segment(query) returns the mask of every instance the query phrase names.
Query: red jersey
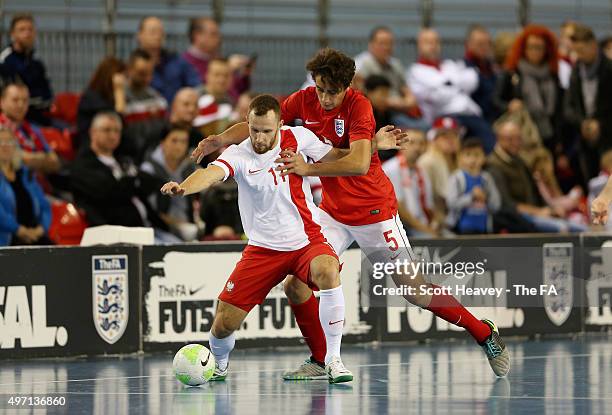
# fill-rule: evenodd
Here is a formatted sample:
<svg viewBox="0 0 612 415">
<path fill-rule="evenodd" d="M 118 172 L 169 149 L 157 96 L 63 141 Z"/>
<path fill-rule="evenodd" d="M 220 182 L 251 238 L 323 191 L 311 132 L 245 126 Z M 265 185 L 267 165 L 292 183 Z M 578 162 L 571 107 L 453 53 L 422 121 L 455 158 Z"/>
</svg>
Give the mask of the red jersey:
<svg viewBox="0 0 612 415">
<path fill-rule="evenodd" d="M 288 123 L 298 119 L 302 119 L 302 125 L 313 132 L 324 142 L 339 148 L 349 148 L 351 142 L 362 139 L 373 140 L 375 133 L 375 121 L 371 105 L 367 98 L 351 88 L 347 90 L 344 100 L 340 106 L 330 111 L 326 111 L 320 106 L 314 86 L 292 93 L 281 105 L 281 118 Z M 372 157 L 369 170 L 364 176 L 320 177 L 323 188 L 323 197 L 320 207 L 332 217 L 343 224 L 355 226 L 371 224 L 392 218 L 397 211 L 397 201 L 392 184 L 382 169 L 380 160 L 376 152 Z"/>
</svg>

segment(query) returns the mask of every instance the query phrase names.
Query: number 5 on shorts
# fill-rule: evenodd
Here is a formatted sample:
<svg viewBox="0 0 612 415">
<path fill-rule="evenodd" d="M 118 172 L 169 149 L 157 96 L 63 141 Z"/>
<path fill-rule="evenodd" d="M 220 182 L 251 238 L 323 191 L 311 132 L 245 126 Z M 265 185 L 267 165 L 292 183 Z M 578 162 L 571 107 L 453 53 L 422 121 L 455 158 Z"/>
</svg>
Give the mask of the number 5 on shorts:
<svg viewBox="0 0 612 415">
<path fill-rule="evenodd" d="M 394 231 L 390 230 L 387 230 L 389 231 L 383 232 L 383 235 L 387 243 L 390 243 L 389 249 L 392 251 L 396 251 L 399 247 L 397 240 L 390 234 Z"/>
</svg>

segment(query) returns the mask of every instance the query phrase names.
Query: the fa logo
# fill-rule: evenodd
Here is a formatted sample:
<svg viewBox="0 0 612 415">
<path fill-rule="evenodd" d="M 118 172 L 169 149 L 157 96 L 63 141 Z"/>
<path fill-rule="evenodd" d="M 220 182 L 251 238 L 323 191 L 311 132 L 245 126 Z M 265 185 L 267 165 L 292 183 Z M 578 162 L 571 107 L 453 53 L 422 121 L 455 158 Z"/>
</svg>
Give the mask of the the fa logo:
<svg viewBox="0 0 612 415">
<path fill-rule="evenodd" d="M 335 119 L 335 131 L 338 136 L 338 137 L 342 137 L 344 134 L 345 129 L 344 128 L 344 120 L 342 119 Z"/>
<path fill-rule="evenodd" d="M 232 281 L 228 281 L 227 286 L 226 284 L 226 288 L 227 292 L 232 292 L 232 291 L 234 287 L 234 283 Z"/>
</svg>

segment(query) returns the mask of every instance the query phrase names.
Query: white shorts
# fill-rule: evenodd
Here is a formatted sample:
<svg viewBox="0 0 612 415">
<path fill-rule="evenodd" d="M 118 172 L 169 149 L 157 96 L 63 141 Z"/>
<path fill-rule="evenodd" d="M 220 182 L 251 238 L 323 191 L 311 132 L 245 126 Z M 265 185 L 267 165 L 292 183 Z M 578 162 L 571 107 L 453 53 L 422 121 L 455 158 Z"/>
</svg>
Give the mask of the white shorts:
<svg viewBox="0 0 612 415">
<path fill-rule="evenodd" d="M 320 212 L 320 218 L 323 234 L 340 257 L 355 240 L 371 263 L 380 262 L 394 262 L 398 260 L 413 261 L 415 257 L 400 219 L 396 213 L 393 218 L 372 224 L 356 226 L 347 225 L 337 221 L 324 211 Z"/>
</svg>

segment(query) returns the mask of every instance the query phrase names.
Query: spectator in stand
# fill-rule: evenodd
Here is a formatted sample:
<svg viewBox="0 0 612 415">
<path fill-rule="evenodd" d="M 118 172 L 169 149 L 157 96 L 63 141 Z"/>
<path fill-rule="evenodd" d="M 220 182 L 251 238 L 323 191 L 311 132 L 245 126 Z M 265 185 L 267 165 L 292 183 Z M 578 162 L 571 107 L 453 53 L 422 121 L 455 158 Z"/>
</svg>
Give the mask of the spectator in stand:
<svg viewBox="0 0 612 415">
<path fill-rule="evenodd" d="M 400 60 L 393 56 L 394 42 L 393 32 L 387 26 L 377 26 L 370 33 L 368 49 L 355 57 L 356 72 L 354 82 L 359 89 L 363 90 L 363 84 L 366 79 L 373 75 L 381 76 L 389 82 L 390 86 L 387 106 L 392 116 L 392 120 L 389 124 L 393 124 L 401 128 L 410 128 L 427 130 L 429 124 L 423 120 L 415 97 L 407 86 L 405 78 L 405 70 Z"/>
<path fill-rule="evenodd" d="M 92 119 L 97 113 L 102 112 L 115 111 L 121 113 L 125 110 L 125 89 L 126 79 L 125 72 L 126 68 L 124 63 L 118 59 L 113 57 L 106 57 L 98 65 L 86 89 L 83 93 L 79 103 L 77 117 L 77 130 L 78 132 L 77 147 L 82 148 L 89 148 L 89 131 Z"/>
<path fill-rule="evenodd" d="M 138 47 L 149 53 L 153 59 L 155 65 L 154 74 L 151 86 L 163 95 L 167 102 L 172 102 L 174 96 L 179 89 L 186 86 L 195 87 L 202 83 L 201 78 L 195 69 L 182 57 L 173 52 L 163 48 L 165 37 L 164 27 L 162 22 L 159 18 L 152 16 L 147 16 L 140 21 L 137 36 Z"/>
<path fill-rule="evenodd" d="M 612 149 L 608 149 L 602 154 L 600 166 L 600 171 L 599 175 L 591 179 L 588 184 L 588 189 L 589 189 L 587 206 L 592 206 L 592 201 L 601 194 L 612 173 Z M 607 221 L 605 228 L 606 231 L 612 231 L 612 221 Z"/>
<path fill-rule="evenodd" d="M 493 43 L 493 52 L 495 67 L 495 71 L 498 73 L 502 71 L 504 63 L 517 35 L 513 32 L 497 32 L 494 38 Z"/>
<path fill-rule="evenodd" d="M 168 120 L 169 122 L 169 128 L 179 128 L 189 132 L 189 147 L 192 148 L 196 147 L 199 142 L 203 137 L 199 130 L 193 126 L 194 121 L 198 114 L 198 104 L 199 94 L 194 88 L 188 87 L 179 89 L 172 103 L 171 109 Z"/>
<path fill-rule="evenodd" d="M 447 216 L 447 226 L 458 234 L 484 234 L 493 232 L 493 215 L 499 211 L 501 206 L 501 199 L 494 181 L 490 174 L 483 170 L 486 158 L 482 144 L 478 139 L 469 138 L 464 141 L 458 154 L 458 163 L 459 169 L 454 172 L 449 179 L 446 198 L 446 202 L 449 212 Z"/>
<path fill-rule="evenodd" d="M 597 175 L 600 157 L 603 152 L 612 147 L 612 61 L 608 60 L 599 49 L 596 39 L 592 30 L 585 26 L 580 25 L 576 27 L 572 41 L 577 60 L 576 64 L 571 76 L 570 85 L 565 97 L 564 118 L 580 133 L 579 148 L 581 170 L 587 180 Z"/>
<path fill-rule="evenodd" d="M 612 36 L 609 35 L 603 39 L 600 43 L 601 49 L 603 53 L 603 54 L 607 59 L 612 60 Z"/>
<path fill-rule="evenodd" d="M 516 39 L 506 60 L 504 72 L 499 76 L 494 98 L 496 106 L 501 113 L 509 112 L 514 113 L 526 110 L 537 127 L 543 143 L 554 155 L 561 154 L 563 145 L 562 132 L 562 99 L 563 93 L 558 76 L 558 60 L 556 40 L 553 33 L 545 27 L 536 25 L 528 25 Z"/>
<path fill-rule="evenodd" d="M 142 49 L 137 49 L 131 53 L 128 63 L 127 74 L 127 82 L 125 86 L 125 96 L 126 104 L 122 113 L 124 124 L 124 131 L 118 153 L 127 155 L 138 163 L 146 157 L 148 151 L 152 151 L 159 143 L 166 126 L 166 118 L 167 102 L 157 91 L 150 86 L 153 77 L 154 63 L 150 54 Z"/>
<path fill-rule="evenodd" d="M 259 94 L 251 91 L 249 92 L 245 92 L 240 95 L 237 101 L 231 116 L 232 123 L 237 123 L 241 122 L 245 120 L 248 114 L 249 107 L 251 100 Z"/>
<path fill-rule="evenodd" d="M 36 30 L 34 20 L 30 13 L 13 15 L 10 25 L 11 44 L 0 53 L 0 77 L 3 84 L 15 82 L 21 82 L 25 84 L 30 92 L 30 101 L 27 119 L 31 122 L 43 125 L 49 125 L 50 121 L 46 114 L 52 105 L 53 95 L 44 63 L 34 56 L 34 45 L 36 38 Z"/>
<path fill-rule="evenodd" d="M 499 114 L 493 104 L 493 96 L 497 77 L 494 68 L 494 63 L 492 59 L 492 46 L 490 34 L 484 26 L 473 24 L 468 29 L 465 44 L 465 55 L 464 60 L 467 66 L 475 69 L 478 74 L 478 88 L 471 94 L 471 98 L 478 104 L 482 111 L 483 118 L 492 124 Z"/>
<path fill-rule="evenodd" d="M 563 219 L 555 217 L 555 212 L 550 207 L 546 206 L 539 193 L 529 168 L 519 156 L 522 140 L 520 126 L 513 121 L 507 120 L 497 125 L 497 144 L 492 154 L 489 155 L 487 162 L 487 169 L 491 174 L 500 193 L 503 207 L 533 225 L 538 232 L 556 232 L 579 231 L 584 230 L 582 226 L 577 226 Z"/>
<path fill-rule="evenodd" d="M 0 103 L 0 125 L 10 129 L 16 137 L 22 151 L 21 158 L 23 164 L 31 170 L 45 174 L 56 173 L 60 170 L 61 166 L 60 160 L 56 153 L 51 149 L 39 129 L 25 119 L 28 110 L 29 94 L 27 86 L 19 83 L 11 83 L 6 85 L 1 94 Z"/>
<path fill-rule="evenodd" d="M 141 166 L 141 170 L 162 181 L 172 180 L 179 183 L 185 180 L 195 169 L 195 165 L 187 155 L 189 140 L 189 131 L 175 127 L 166 133 L 158 146 Z M 192 197 L 172 198 L 157 192 L 150 195 L 148 200 L 151 206 L 165 223 L 172 233 L 184 241 L 193 241 L 197 239 L 198 233 L 198 227 L 194 222 Z"/>
<path fill-rule="evenodd" d="M 363 83 L 363 90 L 372 105 L 377 131 L 381 128 L 387 125 L 393 125 L 392 118 L 393 118 L 393 114 L 389 106 L 389 100 L 391 85 L 388 79 L 380 75 L 370 75 Z M 379 150 L 379 156 L 382 162 L 394 157 L 397 154 L 397 150 Z"/>
<path fill-rule="evenodd" d="M 447 211 L 445 202 L 448 185 L 448 180 L 451 174 L 456 169 L 456 157 L 460 142 L 460 127 L 458 122 L 450 117 L 443 117 L 435 120 L 431 129 L 427 134 L 429 145 L 427 150 L 418 160 L 417 164 L 424 171 L 428 177 L 432 187 L 434 204 L 434 213 L 433 220 L 438 223 L 444 223 L 444 219 Z"/>
<path fill-rule="evenodd" d="M 209 17 L 198 17 L 190 20 L 188 34 L 190 42 L 190 47 L 182 56 L 186 60 L 196 69 L 199 74 L 202 81 L 206 81 L 209 64 L 211 60 L 222 57 L 221 51 L 222 37 L 219 27 L 216 21 Z M 250 89 L 251 82 L 250 78 L 255 62 L 255 56 L 249 57 L 238 54 L 229 56 L 228 61 L 233 75 L 229 94 L 235 102 L 240 95 Z"/>
<path fill-rule="evenodd" d="M 547 205 L 561 218 L 567 219 L 579 225 L 587 225 L 587 217 L 580 212 L 580 204 L 584 195 L 581 187 L 577 185 L 572 188 L 567 194 L 563 194 L 558 181 L 555 175 L 553 159 L 549 151 L 544 148 L 539 148 L 533 152 L 531 171 L 540 195 Z"/>
<path fill-rule="evenodd" d="M 559 77 L 560 83 L 563 89 L 567 89 L 569 85 L 571 73 L 576 60 L 576 57 L 572 47 L 572 38 L 574 34 L 577 23 L 571 20 L 566 20 L 561 26 L 559 36 L 558 54 L 559 58 Z"/>
<path fill-rule="evenodd" d="M 51 208 L 32 172 L 25 166 L 21 164 L 19 145 L 12 131 L 2 125 L 0 129 L 0 246 L 15 245 L 53 245 L 47 235 L 51 221 Z"/>
<path fill-rule="evenodd" d="M 217 58 L 210 61 L 206 79 L 206 84 L 198 91 L 200 95 L 198 102 L 198 115 L 194 121 L 194 126 L 200 130 L 204 136 L 207 136 L 223 132 L 231 123 L 230 118 L 233 110 L 231 98 L 229 95 L 229 90 L 231 83 L 231 70 L 227 60 Z"/>
<path fill-rule="evenodd" d="M 482 111 L 478 105 L 470 96 L 478 88 L 478 75 L 474 69 L 466 66 L 464 61 L 440 60 L 441 50 L 439 35 L 434 29 L 424 29 L 419 33 L 417 42 L 419 57 L 418 62 L 412 65 L 407 76 L 409 85 L 417 99 L 426 119 L 430 121 L 440 117 L 453 117 L 466 128 L 466 133 L 482 140 L 484 146 L 487 153 L 493 149 L 495 142 L 495 137 L 490 126 L 482 116 Z"/>
<path fill-rule="evenodd" d="M 393 185 L 398 202 L 398 213 L 409 236 L 416 237 L 432 237 L 439 236 L 439 229 L 433 221 L 433 194 L 429 178 L 422 168 L 417 165 L 417 160 L 425 151 L 427 145 L 425 134 L 419 130 L 411 130 L 410 135 L 411 139 L 396 156 L 384 162 L 382 166 Z"/>
<path fill-rule="evenodd" d="M 122 130 L 120 117 L 115 112 L 102 112 L 95 116 L 91 124 L 89 146 L 80 153 L 71 165 L 71 182 L 76 203 L 86 212 L 87 223 L 91 226 L 109 224 L 135 227 L 150 226 L 154 228 L 156 241 L 174 243 L 182 241 L 167 231 L 168 227 L 148 204 L 147 199 L 149 195 L 158 191 L 163 183 L 148 174 L 138 171 L 131 159 L 114 155 L 120 143 Z"/>
</svg>

